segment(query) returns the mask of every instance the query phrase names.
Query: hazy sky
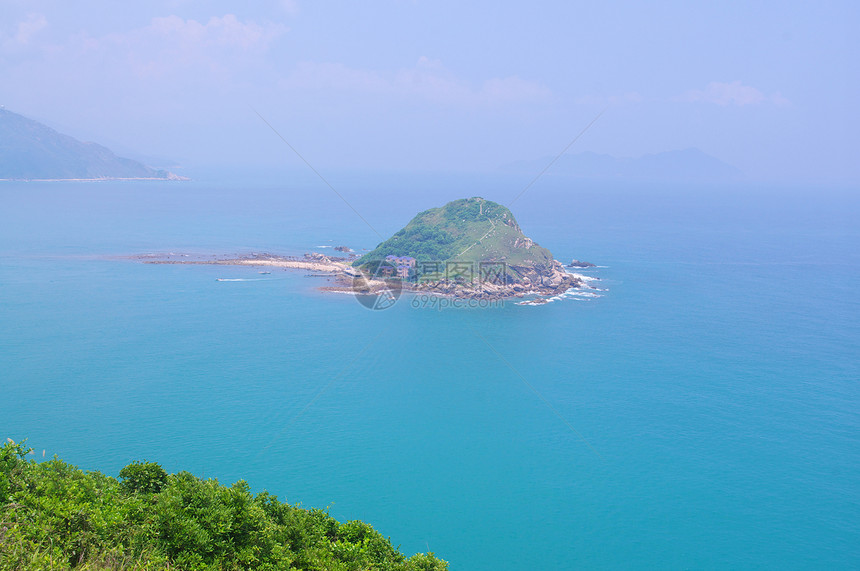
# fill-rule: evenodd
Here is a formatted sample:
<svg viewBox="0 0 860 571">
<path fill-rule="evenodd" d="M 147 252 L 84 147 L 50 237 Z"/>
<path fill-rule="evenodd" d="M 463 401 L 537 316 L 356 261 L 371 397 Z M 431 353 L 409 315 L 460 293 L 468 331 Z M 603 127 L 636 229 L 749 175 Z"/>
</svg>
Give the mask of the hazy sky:
<svg viewBox="0 0 860 571">
<path fill-rule="evenodd" d="M 362 2 L 276 0 L 247 3 L 183 0 L 132 3 L 54 0 L 0 0 L 0 104 L 78 137 L 103 143 L 118 151 L 170 158 L 189 166 L 298 164 L 287 148 L 252 111 L 256 109 L 317 168 L 407 169 L 436 171 L 493 170 L 507 162 L 555 155 L 606 106 L 607 111 L 570 151 L 593 151 L 627 157 L 694 146 L 738 167 L 754 178 L 860 181 L 860 80 L 860 2 L 597 2 L 547 1 L 525 2 L 366 0 Z"/>
</svg>

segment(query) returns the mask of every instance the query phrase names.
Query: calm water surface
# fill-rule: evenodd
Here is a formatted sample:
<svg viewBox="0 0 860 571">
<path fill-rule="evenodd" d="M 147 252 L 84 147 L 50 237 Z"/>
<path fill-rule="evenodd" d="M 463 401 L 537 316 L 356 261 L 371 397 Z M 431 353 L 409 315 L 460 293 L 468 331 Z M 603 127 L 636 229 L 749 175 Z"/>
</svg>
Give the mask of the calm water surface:
<svg viewBox="0 0 860 571">
<path fill-rule="evenodd" d="M 536 308 L 509 304 L 493 310 L 415 310 L 407 295 L 388 311 L 369 311 L 348 296 L 320 294 L 322 279 L 284 270 L 262 275 L 252 268 L 148 265 L 110 257 L 149 252 L 225 253 L 332 251 L 318 246 L 374 247 L 380 238 L 329 190 L 314 182 L 200 181 L 185 183 L 3 183 L 0 192 L 0 437 L 25 438 L 40 452 L 113 475 L 131 460 L 148 459 L 228 483 L 241 479 L 304 506 L 328 507 L 337 518 L 367 520 L 409 553 L 431 549 L 460 570 L 616 568 L 857 568 L 860 564 L 860 230 L 858 189 L 731 187 L 669 188 L 566 184 L 547 178 L 512 208 L 525 232 L 564 260 L 575 257 L 596 262 L 602 298 L 564 300 Z M 475 193 L 504 203 L 520 189 L 499 181 L 424 180 L 409 194 L 390 181 L 381 188 L 345 178 L 334 183 L 380 234 L 387 237 L 420 210 Z M 254 281 L 218 282 L 215 278 L 246 278 Z"/>
</svg>

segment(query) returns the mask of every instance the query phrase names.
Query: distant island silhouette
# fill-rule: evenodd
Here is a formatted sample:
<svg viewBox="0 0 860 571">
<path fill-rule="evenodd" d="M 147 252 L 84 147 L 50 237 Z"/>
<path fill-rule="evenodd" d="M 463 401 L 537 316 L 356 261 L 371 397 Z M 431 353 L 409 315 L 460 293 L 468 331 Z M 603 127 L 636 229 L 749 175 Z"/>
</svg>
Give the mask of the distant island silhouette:
<svg viewBox="0 0 860 571">
<path fill-rule="evenodd" d="M 54 130 L 46 125 L 0 107 L 0 180 L 189 180 L 166 170 L 155 169 L 134 160 L 117 156 L 109 149 L 96 143 L 83 142 Z"/>
</svg>

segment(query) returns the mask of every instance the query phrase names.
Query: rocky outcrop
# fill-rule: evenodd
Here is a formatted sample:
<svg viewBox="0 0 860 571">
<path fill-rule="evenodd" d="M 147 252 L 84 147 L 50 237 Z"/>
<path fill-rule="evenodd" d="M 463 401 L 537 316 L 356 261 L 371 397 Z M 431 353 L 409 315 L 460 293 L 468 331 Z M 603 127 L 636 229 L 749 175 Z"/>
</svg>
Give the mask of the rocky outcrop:
<svg viewBox="0 0 860 571">
<path fill-rule="evenodd" d="M 309 253 L 305 253 L 304 258 L 310 261 L 321 263 L 328 263 L 332 262 L 330 258 L 322 254 L 314 252 Z"/>
<path fill-rule="evenodd" d="M 491 282 L 443 280 L 413 284 L 404 284 L 404 288 L 418 292 L 435 294 L 468 299 L 500 299 L 530 295 L 551 296 L 561 294 L 571 288 L 581 287 L 585 284 L 579 277 L 565 272 L 562 264 L 555 260 L 548 267 L 526 266 L 509 268 L 518 274 L 516 278 L 500 283 Z"/>
</svg>

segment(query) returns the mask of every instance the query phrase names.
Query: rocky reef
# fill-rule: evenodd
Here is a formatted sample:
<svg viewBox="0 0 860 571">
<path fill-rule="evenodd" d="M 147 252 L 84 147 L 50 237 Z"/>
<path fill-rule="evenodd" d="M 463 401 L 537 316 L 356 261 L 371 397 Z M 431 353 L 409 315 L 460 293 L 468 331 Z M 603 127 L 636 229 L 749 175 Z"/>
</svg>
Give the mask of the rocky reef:
<svg viewBox="0 0 860 571">
<path fill-rule="evenodd" d="M 547 268 L 514 266 L 512 269 L 519 274 L 520 279 L 508 282 L 479 281 L 469 282 L 445 279 L 411 284 L 407 283 L 405 288 L 416 292 L 427 293 L 472 299 L 501 299 L 531 295 L 552 296 L 563 293 L 571 288 L 583 287 L 584 283 L 582 279 L 566 272 L 560 262 L 555 261 Z"/>
</svg>

